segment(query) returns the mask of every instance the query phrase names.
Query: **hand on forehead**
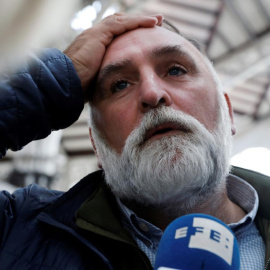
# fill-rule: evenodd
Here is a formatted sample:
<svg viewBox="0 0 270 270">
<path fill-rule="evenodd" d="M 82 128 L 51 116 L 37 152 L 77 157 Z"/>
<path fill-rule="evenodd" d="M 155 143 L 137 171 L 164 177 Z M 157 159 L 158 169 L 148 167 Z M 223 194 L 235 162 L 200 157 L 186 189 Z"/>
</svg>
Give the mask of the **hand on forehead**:
<svg viewBox="0 0 270 270">
<path fill-rule="evenodd" d="M 92 27 L 82 32 L 70 45 L 64 52 L 72 61 L 79 77 L 81 81 L 81 85 L 86 95 L 88 90 L 89 85 L 95 77 L 98 72 L 107 47 L 111 43 L 115 36 L 121 35 L 127 31 L 141 27 L 151 27 L 162 24 L 163 16 L 161 15 L 142 15 L 122 14 L 118 13 L 111 16 L 107 17 Z"/>
</svg>

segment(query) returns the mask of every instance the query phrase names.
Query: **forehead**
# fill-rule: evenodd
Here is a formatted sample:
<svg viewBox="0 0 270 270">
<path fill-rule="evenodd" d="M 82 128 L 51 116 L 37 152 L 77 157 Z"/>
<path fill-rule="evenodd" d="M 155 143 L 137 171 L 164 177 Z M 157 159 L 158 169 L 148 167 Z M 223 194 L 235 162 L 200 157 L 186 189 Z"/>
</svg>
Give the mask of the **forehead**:
<svg viewBox="0 0 270 270">
<path fill-rule="evenodd" d="M 141 28 L 134 30 L 128 32 L 120 36 L 113 40 L 113 41 L 107 49 L 102 63 L 101 68 L 113 62 L 119 61 L 138 56 L 139 54 L 147 56 L 150 53 L 155 49 L 159 47 L 172 46 L 178 46 L 186 53 L 190 55 L 194 58 L 201 58 L 201 53 L 187 40 L 178 34 L 161 27 L 157 26 L 153 28 Z"/>
</svg>

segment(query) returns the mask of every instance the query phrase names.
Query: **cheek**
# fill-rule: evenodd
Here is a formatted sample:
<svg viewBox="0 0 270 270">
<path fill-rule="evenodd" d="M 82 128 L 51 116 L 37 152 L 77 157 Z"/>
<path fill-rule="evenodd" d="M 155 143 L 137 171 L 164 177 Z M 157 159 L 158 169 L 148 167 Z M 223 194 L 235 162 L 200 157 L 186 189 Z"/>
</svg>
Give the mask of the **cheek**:
<svg viewBox="0 0 270 270">
<path fill-rule="evenodd" d="M 197 107 L 199 118 L 198 120 L 205 125 L 205 126 L 208 130 L 212 131 L 215 129 L 218 115 L 218 105 L 216 88 L 214 88 L 210 85 L 206 85 L 204 89 L 202 89 L 197 101 L 198 107 Z"/>
<path fill-rule="evenodd" d="M 135 127 L 137 122 L 137 116 L 135 106 L 130 104 L 126 105 L 122 104 L 118 104 L 99 106 L 99 108 L 95 110 L 96 112 L 96 123 L 99 129 L 103 134 L 108 143 L 116 150 L 120 153 L 127 138 L 132 131 Z"/>
<path fill-rule="evenodd" d="M 186 113 L 192 116 L 200 122 L 209 130 L 213 130 L 215 127 L 215 122 L 217 118 L 217 113 L 218 109 L 217 102 L 217 95 L 216 90 L 213 86 L 205 82 L 205 80 L 196 80 L 196 82 L 186 85 L 185 89 L 180 91 L 175 90 L 173 94 L 174 98 L 174 103 L 176 107 L 175 109 L 181 110 Z"/>
</svg>

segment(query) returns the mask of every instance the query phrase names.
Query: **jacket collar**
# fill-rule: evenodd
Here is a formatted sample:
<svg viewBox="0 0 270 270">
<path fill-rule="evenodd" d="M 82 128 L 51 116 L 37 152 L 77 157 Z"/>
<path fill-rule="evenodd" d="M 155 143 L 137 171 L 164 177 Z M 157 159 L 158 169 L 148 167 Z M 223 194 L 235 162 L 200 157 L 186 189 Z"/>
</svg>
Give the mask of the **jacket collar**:
<svg viewBox="0 0 270 270">
<path fill-rule="evenodd" d="M 103 180 L 103 175 L 102 171 L 97 171 L 88 175 L 81 180 L 69 190 L 62 195 L 61 197 L 56 200 L 40 214 L 38 218 L 45 216 L 50 219 L 68 226 L 74 227 L 75 215 L 76 211 L 79 209 L 83 202 L 85 202 L 90 195 L 99 187 Z"/>
<path fill-rule="evenodd" d="M 60 229 L 63 230 L 72 235 L 76 238 L 98 256 L 104 264 L 104 269 L 112 270 L 113 267 L 110 261 L 98 247 L 86 239 L 80 231 L 75 222 L 75 214 L 82 204 L 100 185 L 103 178 L 102 171 L 97 171 L 85 177 L 68 191 L 64 193 L 61 197 L 57 199 L 48 207 L 42 212 L 38 215 L 37 219 L 42 222 Z"/>
<path fill-rule="evenodd" d="M 78 229 L 78 228 L 90 231 L 96 234 L 102 235 L 113 239 L 132 244 L 134 244 L 134 240 L 130 235 L 123 227 L 120 221 L 120 214 L 117 206 L 115 197 L 104 183 L 103 171 L 99 170 L 85 177 L 68 191 L 66 192 L 52 204 L 43 211 L 38 217 L 39 220 L 48 224 L 70 231 L 74 234 Z"/>
<path fill-rule="evenodd" d="M 116 199 L 109 188 L 103 183 L 96 191 L 96 192 L 85 201 L 79 209 L 76 214 L 76 222 L 77 226 L 83 229 L 105 236 L 112 239 L 134 244 L 133 238 L 130 235 L 123 227 L 121 221 L 121 215 L 119 209 L 117 205 Z"/>
</svg>

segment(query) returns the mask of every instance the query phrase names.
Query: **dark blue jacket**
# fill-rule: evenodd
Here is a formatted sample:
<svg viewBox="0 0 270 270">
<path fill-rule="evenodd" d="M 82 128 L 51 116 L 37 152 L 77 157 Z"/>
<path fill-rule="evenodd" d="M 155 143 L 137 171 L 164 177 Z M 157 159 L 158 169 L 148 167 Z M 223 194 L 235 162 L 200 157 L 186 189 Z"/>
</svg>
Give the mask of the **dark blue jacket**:
<svg viewBox="0 0 270 270">
<path fill-rule="evenodd" d="M 0 193 L 0 270 L 53 269 L 112 269 L 108 267 L 104 267 L 106 260 L 103 255 L 80 234 L 75 222 L 75 211 L 91 192 L 91 182 L 86 194 L 84 189 L 80 190 L 80 185 L 73 189 L 79 192 L 79 196 L 71 203 L 68 193 L 61 197 L 62 192 L 46 190 L 34 184 L 26 188 L 16 190 L 13 195 L 5 191 Z M 77 120 L 83 108 L 83 91 L 78 77 L 70 59 L 56 49 L 45 49 L 41 56 L 30 55 L 28 60 L 18 71 L 11 74 L 1 74 L 0 85 L 0 157 L 3 157 L 8 149 L 18 150 L 33 140 L 44 138 L 50 134 L 52 130 L 62 129 L 70 125 Z M 62 205 L 63 201 L 67 200 L 63 207 L 59 206 L 56 212 L 46 208 L 60 198 L 57 205 Z M 91 264 L 86 263 L 90 254 Z M 95 256 L 100 258 L 95 260 Z"/>
<path fill-rule="evenodd" d="M 15 151 L 20 149 L 31 141 L 44 138 L 50 134 L 52 130 L 56 130 L 65 128 L 77 120 L 83 108 L 83 92 L 79 78 L 76 73 L 71 60 L 57 49 L 44 49 L 42 54 L 39 58 L 34 55 L 30 55 L 28 61 L 24 66 L 20 66 L 20 70 L 12 74 L 0 74 L 0 159 L 4 156 L 7 149 L 11 149 Z"/>
<path fill-rule="evenodd" d="M 62 196 L 62 192 L 47 190 L 35 184 L 28 187 L 16 190 L 12 195 L 4 191 L 0 195 L 0 270 L 22 270 L 53 269 L 57 270 L 94 269 L 112 269 L 108 260 L 97 247 L 87 240 L 87 232 L 77 227 L 75 223 L 75 215 L 76 211 L 80 206 L 89 196 L 91 190 L 95 190 L 97 183 L 94 176 L 89 176 Z"/>
</svg>

